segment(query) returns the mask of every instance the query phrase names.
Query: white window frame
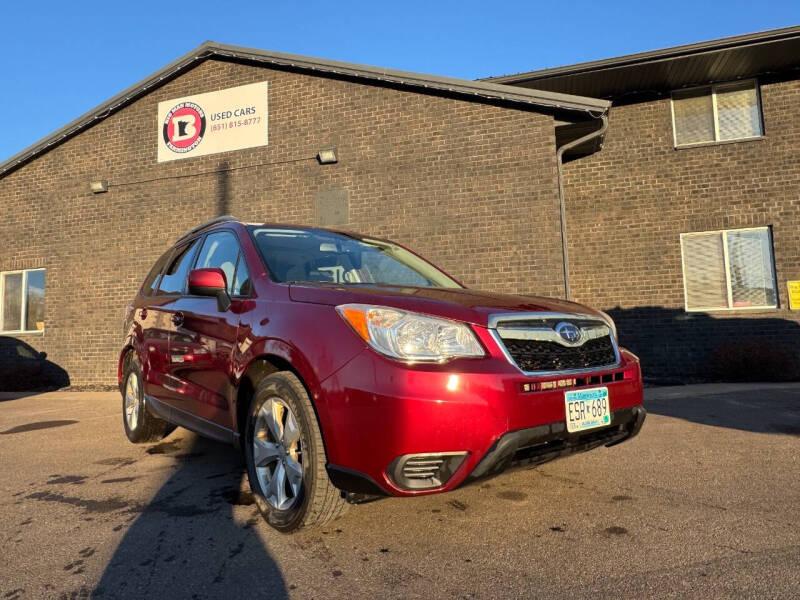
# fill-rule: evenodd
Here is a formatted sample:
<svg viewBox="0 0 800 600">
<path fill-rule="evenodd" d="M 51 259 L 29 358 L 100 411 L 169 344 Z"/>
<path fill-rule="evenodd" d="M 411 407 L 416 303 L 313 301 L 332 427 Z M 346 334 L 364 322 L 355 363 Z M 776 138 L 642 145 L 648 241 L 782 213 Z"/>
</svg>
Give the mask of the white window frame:
<svg viewBox="0 0 800 600">
<path fill-rule="evenodd" d="M 30 330 L 24 329 L 27 319 L 27 315 L 28 305 L 26 291 L 27 291 L 28 273 L 41 271 L 46 272 L 46 268 L 36 268 L 32 269 L 5 271 L 0 272 L 0 335 L 39 334 L 44 334 L 44 326 L 41 330 L 37 329 Z M 22 284 L 21 320 L 20 322 L 23 328 L 18 330 L 5 330 L 3 320 L 3 312 L 5 288 L 4 276 L 22 273 Z"/>
<path fill-rule="evenodd" d="M 716 84 L 677 89 L 671 92 L 670 101 L 670 106 L 672 122 L 673 144 L 676 149 L 731 143 L 749 140 L 755 140 L 764 138 L 764 123 L 759 82 L 757 78 L 752 78 Z M 722 140 L 719 134 L 719 123 L 717 105 L 717 90 L 722 88 L 740 86 L 745 83 L 752 83 L 756 92 L 757 106 L 761 133 L 758 135 Z M 674 95 L 703 89 L 710 90 L 712 101 L 714 140 L 679 144 L 677 140 L 674 107 L 675 102 Z"/>
<path fill-rule="evenodd" d="M 739 228 L 680 233 L 680 240 L 683 286 L 684 292 L 684 308 L 686 313 L 696 313 L 744 311 L 756 311 L 775 310 L 779 308 L 779 294 L 777 282 L 772 233 L 770 226 L 761 226 L 759 227 Z M 766 231 L 768 237 L 772 270 L 771 274 L 775 293 L 775 303 L 771 305 L 749 306 L 733 306 L 733 300 L 727 234 L 731 232 L 744 232 L 746 231 Z M 721 234 L 723 242 L 723 257 L 726 280 L 728 307 L 699 307 L 689 308 L 686 281 L 686 269 L 685 264 L 686 260 L 683 241 L 684 237 L 699 236 L 710 234 Z"/>
</svg>

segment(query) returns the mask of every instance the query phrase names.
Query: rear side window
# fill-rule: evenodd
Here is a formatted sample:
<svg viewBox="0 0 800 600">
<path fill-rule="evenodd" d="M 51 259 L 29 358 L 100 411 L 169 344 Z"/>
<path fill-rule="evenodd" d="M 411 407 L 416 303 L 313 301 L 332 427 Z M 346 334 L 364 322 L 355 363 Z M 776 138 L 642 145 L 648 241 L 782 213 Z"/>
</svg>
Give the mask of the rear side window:
<svg viewBox="0 0 800 600">
<path fill-rule="evenodd" d="M 184 246 L 177 248 L 171 257 L 158 286 L 158 295 L 179 295 L 184 294 L 187 280 L 188 273 L 191 267 L 196 251 L 198 244 L 198 239 Z"/>
<path fill-rule="evenodd" d="M 249 289 L 249 274 L 236 235 L 228 231 L 220 231 L 208 235 L 205 239 L 197 261 L 196 268 L 220 268 L 225 274 L 228 292 L 233 296 L 246 295 Z"/>
<path fill-rule="evenodd" d="M 150 272 L 147 276 L 142 286 L 142 293 L 148 296 L 153 294 L 155 285 L 158 277 L 161 273 L 165 264 L 171 255 L 172 250 L 168 250 L 165 254 L 161 256 L 152 268 Z"/>
<path fill-rule="evenodd" d="M 251 282 L 249 273 L 243 253 L 240 251 L 237 265 L 232 294 L 234 296 L 246 296 L 250 295 L 252 282 Z"/>
</svg>

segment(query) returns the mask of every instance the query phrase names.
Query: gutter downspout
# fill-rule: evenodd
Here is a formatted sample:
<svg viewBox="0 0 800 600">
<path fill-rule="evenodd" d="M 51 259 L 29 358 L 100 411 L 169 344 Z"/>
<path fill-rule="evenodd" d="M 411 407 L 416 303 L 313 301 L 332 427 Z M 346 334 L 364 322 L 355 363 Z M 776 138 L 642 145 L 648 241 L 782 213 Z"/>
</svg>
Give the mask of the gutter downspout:
<svg viewBox="0 0 800 600">
<path fill-rule="evenodd" d="M 566 210 L 563 184 L 562 161 L 564 152 L 604 134 L 608 125 L 608 113 L 606 112 L 600 116 L 601 120 L 601 127 L 597 130 L 577 139 L 567 143 L 558 148 L 556 156 L 557 162 L 558 185 L 560 214 L 563 267 L 565 300 L 571 300 L 571 291 L 569 277 L 569 263 L 567 239 Z"/>
</svg>

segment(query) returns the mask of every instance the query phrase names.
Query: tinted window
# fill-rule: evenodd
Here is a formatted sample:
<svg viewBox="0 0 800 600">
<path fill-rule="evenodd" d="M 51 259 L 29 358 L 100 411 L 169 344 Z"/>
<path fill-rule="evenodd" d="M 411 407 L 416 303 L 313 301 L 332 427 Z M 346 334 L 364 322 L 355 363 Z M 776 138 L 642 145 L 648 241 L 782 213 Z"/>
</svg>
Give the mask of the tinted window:
<svg viewBox="0 0 800 600">
<path fill-rule="evenodd" d="M 142 292 L 145 295 L 150 295 L 153 293 L 155 284 L 157 279 L 170 256 L 172 251 L 170 250 L 160 257 L 153 267 L 143 283 Z"/>
<path fill-rule="evenodd" d="M 428 281 L 416 271 L 385 254 L 377 252 L 365 252 L 362 256 L 362 270 L 366 275 L 368 280 L 374 280 L 378 281 L 382 279 L 389 281 L 397 285 L 422 287 L 431 285 Z"/>
<path fill-rule="evenodd" d="M 461 287 L 458 283 L 415 254 L 393 243 L 348 235 L 329 231 L 252 226 L 250 230 L 258 248 L 274 279 L 280 282 L 322 282 L 349 285 L 376 284 L 455 288 Z"/>
<path fill-rule="evenodd" d="M 242 252 L 240 251 L 234 280 L 233 293 L 234 296 L 249 295 L 251 291 L 251 283 L 249 274 L 249 270 Z"/>
<path fill-rule="evenodd" d="M 192 263 L 197 245 L 197 239 L 191 243 L 179 248 L 174 252 L 160 281 L 158 291 L 158 295 L 178 295 L 183 294 L 185 289 L 188 273 Z"/>
<path fill-rule="evenodd" d="M 226 231 L 209 234 L 205 239 L 195 268 L 220 268 L 225 274 L 228 292 L 231 293 L 235 275 L 237 262 L 240 252 L 240 246 L 234 233 Z"/>
</svg>

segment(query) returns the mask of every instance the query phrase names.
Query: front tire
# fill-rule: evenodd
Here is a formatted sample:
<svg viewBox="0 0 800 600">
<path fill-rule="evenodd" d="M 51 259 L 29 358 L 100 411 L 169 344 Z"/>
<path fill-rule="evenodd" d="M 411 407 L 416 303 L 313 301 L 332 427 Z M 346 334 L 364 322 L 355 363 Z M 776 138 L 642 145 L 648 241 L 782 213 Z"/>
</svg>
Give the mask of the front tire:
<svg viewBox="0 0 800 600">
<path fill-rule="evenodd" d="M 134 443 L 147 443 L 161 440 L 175 427 L 153 415 L 146 409 L 141 368 L 135 355 L 132 351 L 126 356 L 123 368 L 122 403 L 122 413 L 125 432 L 129 440 Z"/>
<path fill-rule="evenodd" d="M 325 469 L 327 460 L 320 429 L 307 390 L 293 372 L 281 371 L 270 375 L 262 380 L 254 392 L 245 431 L 245 453 L 249 483 L 258 507 L 266 521 L 275 529 L 287 533 L 306 527 L 320 526 L 341 516 L 349 506 L 341 497 L 341 492 L 331 484 Z"/>
</svg>

